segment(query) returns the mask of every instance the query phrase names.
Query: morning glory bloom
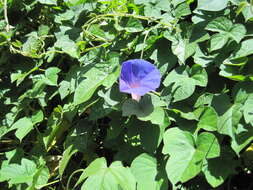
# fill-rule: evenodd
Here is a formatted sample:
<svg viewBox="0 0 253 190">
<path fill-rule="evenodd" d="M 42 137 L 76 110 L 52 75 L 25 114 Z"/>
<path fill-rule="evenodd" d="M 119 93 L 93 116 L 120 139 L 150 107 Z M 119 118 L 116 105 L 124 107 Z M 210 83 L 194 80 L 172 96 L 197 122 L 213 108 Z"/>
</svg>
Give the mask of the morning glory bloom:
<svg viewBox="0 0 253 190">
<path fill-rule="evenodd" d="M 120 81 L 119 79 L 120 84 L 119 87 L 121 92 L 127 93 L 131 94 L 132 98 L 138 101 L 140 100 L 141 96 L 142 96 L 151 91 L 155 91 L 160 85 L 161 77 L 160 71 L 154 65 L 147 61 L 139 59 L 132 59 L 134 60 L 129 60 L 122 63 L 122 66 L 120 76 Z"/>
</svg>

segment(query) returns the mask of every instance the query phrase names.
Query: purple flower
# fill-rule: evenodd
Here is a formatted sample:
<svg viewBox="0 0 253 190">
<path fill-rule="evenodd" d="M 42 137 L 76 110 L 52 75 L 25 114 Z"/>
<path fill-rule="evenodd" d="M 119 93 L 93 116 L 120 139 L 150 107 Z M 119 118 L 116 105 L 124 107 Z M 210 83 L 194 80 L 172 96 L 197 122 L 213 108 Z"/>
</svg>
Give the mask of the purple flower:
<svg viewBox="0 0 253 190">
<path fill-rule="evenodd" d="M 131 94 L 133 99 L 139 101 L 141 97 L 142 96 L 146 94 L 148 92 L 156 90 L 160 85 L 161 77 L 161 75 L 159 71 L 154 65 L 147 61 L 139 59 L 132 59 L 134 60 L 130 60 L 123 62 L 121 70 L 120 79 L 120 85 L 119 87 L 121 92 L 123 92 Z"/>
</svg>

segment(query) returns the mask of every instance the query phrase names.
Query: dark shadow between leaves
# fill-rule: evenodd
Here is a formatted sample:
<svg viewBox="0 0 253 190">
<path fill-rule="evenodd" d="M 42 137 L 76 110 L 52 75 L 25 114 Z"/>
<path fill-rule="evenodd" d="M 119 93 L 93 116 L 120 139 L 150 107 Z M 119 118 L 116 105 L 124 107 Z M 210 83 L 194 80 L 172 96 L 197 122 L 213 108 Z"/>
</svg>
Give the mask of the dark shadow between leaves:
<svg viewBox="0 0 253 190">
<path fill-rule="evenodd" d="M 246 82 L 241 82 L 236 84 L 234 87 L 232 94 L 233 97 L 237 96 L 236 95 L 239 91 L 244 92 L 248 94 L 249 94 L 253 93 L 253 82 L 251 81 L 244 81 Z"/>
<path fill-rule="evenodd" d="M 140 117 L 145 117 L 149 115 L 153 112 L 154 108 L 151 98 L 151 96 L 149 95 L 145 95 L 140 101 L 138 105 L 139 107 L 139 109 L 141 112 L 139 116 Z"/>
<path fill-rule="evenodd" d="M 146 151 L 152 153 L 152 154 L 155 153 L 159 145 L 159 141 L 160 131 L 161 130 L 159 126 L 150 124 L 150 125 L 145 124 L 145 126 L 141 126 L 140 131 L 140 136 L 142 144 L 142 145 Z M 153 135 L 150 135 L 151 134 Z"/>
<path fill-rule="evenodd" d="M 166 87 L 164 89 L 161 94 L 163 100 L 166 100 L 164 101 L 169 102 L 169 104 L 174 101 L 174 96 L 176 92 L 180 87 L 181 86 L 178 86 L 174 89 L 172 89 L 174 84 L 175 84 L 174 81 L 173 83 Z"/>
<path fill-rule="evenodd" d="M 253 130 L 251 126 L 244 125 L 242 126 L 241 124 L 241 127 L 243 127 L 242 133 L 241 131 L 239 134 L 236 134 L 235 139 L 235 140 L 238 145 L 242 145 L 248 140 L 252 138 L 253 134 Z"/>
<path fill-rule="evenodd" d="M 21 164 L 21 160 L 24 155 L 24 153 L 22 149 L 18 148 L 15 150 L 14 149 L 15 152 L 12 156 L 9 161 L 9 164 L 14 164 L 12 163 Z"/>
<path fill-rule="evenodd" d="M 215 109 L 218 114 L 218 116 L 221 116 L 228 111 L 231 107 L 230 97 L 226 94 L 221 94 L 217 96 L 214 96 L 214 97 L 211 102 L 211 106 L 215 108 Z"/>
<path fill-rule="evenodd" d="M 207 34 L 207 30 L 206 32 L 205 27 L 207 26 L 207 22 L 200 22 L 196 24 L 195 24 L 193 28 L 192 33 L 189 40 L 190 43 L 195 42 L 203 37 Z"/>
<path fill-rule="evenodd" d="M 170 184 L 169 184 L 167 179 L 168 179 L 165 169 L 166 165 L 165 167 L 165 162 L 161 160 L 159 160 L 159 163 L 162 165 L 158 165 L 157 168 L 158 173 L 157 174 L 155 178 L 156 181 L 159 182 L 162 180 L 163 180 L 161 187 L 160 185 L 160 190 L 165 190 L 172 189 L 172 187 L 168 185 L 172 185 Z"/>
<path fill-rule="evenodd" d="M 136 101 L 132 99 L 129 99 L 124 102 L 122 108 L 122 115 L 125 116 L 136 115 L 138 117 L 145 117 L 149 115 L 153 112 L 154 108 L 154 106 L 152 102 L 151 97 L 150 95 L 144 95 L 139 102 Z"/>
<path fill-rule="evenodd" d="M 66 31 L 65 34 L 67 34 L 71 40 L 75 41 L 76 40 L 80 37 L 80 33 L 83 31 L 81 29 L 76 27 L 72 27 L 71 29 Z"/>
<path fill-rule="evenodd" d="M 237 160 L 234 159 L 235 156 L 233 152 L 228 148 L 225 147 L 221 149 L 221 155 L 217 158 L 209 159 L 208 162 L 208 166 L 206 166 L 206 170 L 208 170 L 211 176 L 215 177 L 216 179 L 225 180 L 228 176 L 233 174 L 235 172 L 235 168 L 237 165 Z M 220 184 L 215 184 L 218 185 Z"/>
</svg>

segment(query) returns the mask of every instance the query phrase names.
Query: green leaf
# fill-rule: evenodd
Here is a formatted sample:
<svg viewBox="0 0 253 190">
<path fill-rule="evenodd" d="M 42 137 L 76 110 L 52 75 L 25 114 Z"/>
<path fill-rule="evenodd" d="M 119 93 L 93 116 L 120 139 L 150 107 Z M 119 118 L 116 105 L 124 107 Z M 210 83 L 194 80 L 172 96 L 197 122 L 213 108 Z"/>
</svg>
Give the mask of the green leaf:
<svg viewBox="0 0 253 190">
<path fill-rule="evenodd" d="M 115 106 L 120 103 L 121 100 L 122 102 L 122 97 L 120 93 L 118 88 L 115 88 L 113 87 L 111 88 L 105 92 L 101 90 L 101 91 L 98 92 L 98 95 L 103 98 L 105 102 L 111 106 Z"/>
<path fill-rule="evenodd" d="M 246 2 L 246 6 L 244 7 L 243 12 L 242 10 L 243 16 L 244 16 L 246 21 L 251 20 L 253 17 L 252 8 L 253 6 L 251 5 L 253 4 L 246 1 L 243 2 Z"/>
<path fill-rule="evenodd" d="M 119 185 L 120 186 L 122 190 L 135 190 L 136 181 L 132 173 L 131 172 L 130 168 L 126 167 L 125 167 L 118 161 L 113 162 L 110 166 L 111 167 L 107 167 L 106 160 L 103 158 L 98 158 L 89 165 L 84 171 L 80 177 L 76 185 L 83 181 L 85 179 L 86 179 L 81 188 L 81 190 L 87 190 L 91 189 L 96 190 L 102 189 L 107 190 L 118 189 Z M 96 183 L 93 183 L 95 179 Z"/>
<path fill-rule="evenodd" d="M 214 97 L 212 101 L 212 105 L 213 107 L 216 111 L 219 117 L 218 120 L 218 131 L 219 133 L 228 135 L 233 139 L 235 134 L 235 130 L 242 116 L 242 114 L 240 111 L 240 104 L 234 104 L 234 105 L 230 103 L 230 100 L 228 96 L 224 94 L 220 94 L 222 95 L 214 96 Z"/>
<path fill-rule="evenodd" d="M 151 114 L 147 115 L 149 116 L 143 117 L 139 117 L 140 120 L 146 121 L 150 120 L 153 124 L 162 124 L 164 123 L 164 119 L 165 115 L 163 108 L 159 107 L 155 107 Z"/>
<path fill-rule="evenodd" d="M 74 148 L 74 145 L 70 145 L 70 146 L 66 148 L 68 149 L 65 149 L 63 153 L 62 158 L 59 164 L 59 174 L 62 176 L 64 172 L 65 168 L 66 168 L 69 161 L 74 154 L 78 152 L 78 149 Z"/>
<path fill-rule="evenodd" d="M 137 180 L 137 188 L 141 190 L 142 189 L 146 189 L 150 188 L 152 189 L 156 189 L 156 182 L 155 178 L 157 174 L 157 162 L 155 158 L 145 153 L 143 153 L 134 159 L 131 165 L 131 170 L 133 174 Z"/>
<path fill-rule="evenodd" d="M 112 32 L 114 31 L 108 31 L 110 32 L 105 31 L 105 29 L 103 30 L 101 26 L 97 24 L 93 24 L 95 25 L 91 25 L 91 28 L 90 26 L 89 31 L 93 36 L 98 38 L 99 39 L 103 41 L 110 41 L 114 39 L 115 37 L 114 33 Z"/>
<path fill-rule="evenodd" d="M 130 99 L 127 100 L 123 103 L 122 108 L 122 115 L 125 116 L 136 115 L 138 117 L 146 117 L 150 115 L 154 110 L 154 106 L 151 101 L 151 97 L 146 95 L 147 96 L 142 97 L 140 101 L 138 102 L 134 100 Z"/>
<path fill-rule="evenodd" d="M 187 0 L 172 0 L 172 3 L 174 6 L 175 7 L 180 4 L 186 1 Z"/>
<path fill-rule="evenodd" d="M 186 78 L 182 78 L 175 82 L 172 87 L 173 98 L 173 102 L 175 102 L 183 100 L 189 97 L 194 93 L 195 87 L 195 80 L 191 79 L 192 78 L 188 78 L 184 77 Z"/>
<path fill-rule="evenodd" d="M 16 82 L 18 87 L 20 84 L 21 83 L 22 83 L 25 78 L 38 69 L 38 67 L 34 67 L 34 68 L 28 70 L 28 71 L 26 70 L 25 72 L 19 71 L 16 73 L 12 73 L 11 76 L 11 82 L 17 81 Z"/>
<path fill-rule="evenodd" d="M 43 137 L 43 141 L 45 146 L 48 152 L 54 145 L 55 145 L 57 141 L 64 133 L 69 127 L 70 125 L 68 120 L 64 118 L 63 117 L 63 111 L 61 107 L 55 107 L 49 118 L 47 124 L 47 130 L 44 132 Z"/>
<path fill-rule="evenodd" d="M 117 66 L 114 72 L 110 73 L 103 82 L 103 86 L 106 86 L 104 87 L 109 88 L 117 81 L 120 74 L 120 66 Z"/>
<path fill-rule="evenodd" d="M 64 52 L 69 55 L 73 57 L 74 58 L 78 58 L 79 56 L 79 55 L 76 43 L 67 36 L 63 36 L 65 35 L 61 36 L 60 36 L 55 43 L 54 47 L 59 48 Z"/>
<path fill-rule="evenodd" d="M 23 138 L 33 129 L 33 125 L 34 125 L 30 118 L 25 117 L 23 118 L 22 118 L 17 121 L 13 124 L 9 130 L 9 131 L 17 129 L 15 133 L 16 136 L 21 142 Z"/>
<path fill-rule="evenodd" d="M 201 47 L 198 46 L 196 49 L 196 51 L 193 57 L 194 58 L 194 62 L 199 65 L 206 68 L 208 66 L 212 64 L 215 57 L 215 55 L 211 55 L 206 53 L 206 50 Z"/>
<path fill-rule="evenodd" d="M 99 100 L 91 107 L 90 111 L 91 109 L 91 114 L 89 116 L 89 120 L 97 120 L 97 119 L 105 117 L 107 115 L 113 111 L 112 108 L 106 106 L 106 102 L 105 104 L 104 100 Z"/>
<path fill-rule="evenodd" d="M 71 86 L 70 83 L 71 82 L 66 81 L 62 81 L 61 83 L 60 81 L 58 92 L 59 90 L 59 92 L 61 99 L 63 99 L 67 96 L 69 95 Z"/>
<path fill-rule="evenodd" d="M 42 4 L 53 5 L 57 5 L 57 0 L 38 0 L 38 2 L 40 2 Z"/>
<path fill-rule="evenodd" d="M 30 123 L 26 125 L 21 128 L 18 129 L 15 133 L 16 136 L 21 142 L 22 140 L 33 128 L 33 125 L 34 124 Z"/>
<path fill-rule="evenodd" d="M 179 67 L 170 72 L 166 77 L 163 82 L 164 86 L 166 86 L 165 90 L 170 93 L 173 99 L 172 101 L 175 102 L 183 100 L 189 97 L 194 93 L 195 89 L 195 84 L 200 82 L 198 81 L 196 81 L 188 76 L 189 75 L 187 70 L 189 70 L 189 68 L 184 66 L 180 66 L 182 67 Z M 194 70 L 193 73 L 194 75 Z"/>
<path fill-rule="evenodd" d="M 246 33 L 246 30 L 244 26 L 240 24 L 233 24 L 230 20 L 225 17 L 218 17 L 207 24 L 206 29 L 215 32 L 219 32 L 219 34 L 216 34 L 211 37 L 211 51 L 219 49 L 223 47 L 227 42 L 230 37 L 238 43 L 242 40 Z"/>
<path fill-rule="evenodd" d="M 134 3 L 139 4 L 144 4 L 155 3 L 158 1 L 156 0 L 134 0 Z"/>
<path fill-rule="evenodd" d="M 9 183 L 12 184 L 22 183 L 26 183 L 29 185 L 32 183 L 33 177 L 36 171 L 36 165 L 33 161 L 26 159 L 23 158 L 21 161 L 21 165 L 17 164 L 9 164 L 8 166 L 1 169 L 1 173 L 4 173 L 5 177 L 5 178 L 10 180 Z"/>
<path fill-rule="evenodd" d="M 84 3 L 86 3 L 87 0 L 64 0 L 65 3 L 69 6 L 74 6 Z"/>
<path fill-rule="evenodd" d="M 155 189 L 161 189 L 162 181 L 164 180 L 160 179 L 160 182 L 157 178 L 156 180 L 157 173 L 158 175 L 157 166 L 157 162 L 155 158 L 145 153 L 143 153 L 134 159 L 131 165 L 131 170 L 137 181 L 137 188 L 138 190 Z"/>
<path fill-rule="evenodd" d="M 242 82 L 238 83 L 234 86 L 232 95 L 233 95 L 234 102 L 240 104 L 244 104 L 247 99 L 253 92 L 253 82 L 249 81 L 245 81 L 247 82 Z"/>
<path fill-rule="evenodd" d="M 37 167 L 35 163 L 32 161 L 25 158 L 22 158 L 21 162 L 20 164 L 14 163 L 9 164 L 1 168 L 0 173 L 1 176 L 5 176 L 4 177 L 6 181 L 7 179 L 9 184 L 19 184 L 24 183 L 31 187 L 32 186 L 37 188 L 41 185 L 42 185 L 46 184 L 49 178 L 49 172 L 45 165 L 41 165 L 40 167 Z M 37 175 L 39 174 L 40 176 Z"/>
<path fill-rule="evenodd" d="M 204 129 L 208 131 L 216 131 L 218 129 L 217 126 L 218 116 L 215 110 L 211 107 L 200 107 L 202 108 L 198 108 L 201 110 L 199 118 L 198 126 L 199 130 L 200 128 Z"/>
<path fill-rule="evenodd" d="M 59 68 L 55 67 L 52 67 L 48 68 L 45 72 L 45 78 L 44 82 L 48 85 L 55 86 L 57 86 L 58 75 L 57 75 L 61 70 Z"/>
<path fill-rule="evenodd" d="M 79 185 L 80 183 L 88 177 L 94 175 L 99 171 L 103 170 L 107 168 L 107 164 L 105 159 L 103 156 L 102 158 L 98 158 L 91 163 L 89 165 L 85 170 L 79 178 L 79 179 L 76 184 L 75 186 Z"/>
<path fill-rule="evenodd" d="M 208 159 L 215 158 L 220 156 L 220 146 L 218 140 L 215 136 L 214 134 L 206 132 L 202 132 L 198 137 L 196 142 L 197 148 L 197 150 L 202 151 L 203 154 L 204 152 L 204 157 L 202 159 L 206 158 Z"/>
<path fill-rule="evenodd" d="M 43 44 L 41 40 L 39 38 L 37 32 L 32 32 L 28 34 L 27 33 L 27 37 L 28 37 L 25 43 L 23 44 L 22 45 L 22 50 L 24 53 L 25 54 L 30 57 L 34 57 L 34 58 L 38 57 L 40 52 L 43 45 L 41 44 Z"/>
<path fill-rule="evenodd" d="M 74 98 L 74 104 L 77 105 L 85 102 L 91 98 L 93 94 L 100 85 L 102 85 L 107 76 L 106 73 L 101 72 L 100 70 L 94 67 L 95 68 L 90 69 L 87 73 L 85 73 L 84 77 L 86 77 L 77 87 L 75 91 Z"/>
<path fill-rule="evenodd" d="M 243 0 L 231 0 L 232 3 L 238 6 L 237 11 L 236 9 L 236 14 L 238 15 L 242 12 L 243 15 L 246 21 L 251 20 L 253 18 L 253 14 L 252 9 L 253 6 L 251 1 Z"/>
<path fill-rule="evenodd" d="M 214 96 L 214 94 L 210 93 L 205 93 L 200 96 L 198 98 L 194 105 L 195 108 L 197 108 L 201 106 L 207 105 L 207 106 L 211 105 L 212 100 Z"/>
<path fill-rule="evenodd" d="M 88 142 L 89 144 L 89 139 L 90 131 L 88 127 L 84 128 L 83 125 L 89 125 L 89 123 L 85 121 L 81 122 L 79 122 L 75 128 L 75 129 L 70 132 L 67 137 L 64 144 L 66 148 L 65 148 L 61 159 L 59 165 L 59 174 L 62 176 L 69 162 L 73 155 L 79 151 L 80 152 L 85 152 L 86 149 L 87 151 Z"/>
<path fill-rule="evenodd" d="M 202 170 L 204 173 L 206 179 L 211 186 L 215 188 L 222 184 L 226 179 L 228 176 L 234 173 L 235 173 L 235 167 L 237 166 L 237 162 L 234 158 L 234 154 L 227 148 L 225 147 L 223 151 L 221 153 L 220 157 L 208 160 L 208 161 L 204 166 Z"/>
<path fill-rule="evenodd" d="M 253 122 L 253 112 L 252 108 L 253 104 L 253 94 L 250 94 L 244 104 L 243 109 L 242 107 L 243 111 L 243 115 L 246 123 L 248 123 L 252 124 Z"/>
<path fill-rule="evenodd" d="M 197 46 L 197 44 L 199 41 L 203 41 L 203 39 L 198 37 L 196 38 L 194 38 L 194 34 L 193 32 L 194 26 L 187 22 L 183 22 L 180 24 L 180 28 L 181 32 L 179 33 L 174 34 L 169 32 L 168 31 L 164 33 L 164 37 L 171 41 L 172 41 L 172 43 L 171 47 L 173 54 L 177 56 L 180 64 L 183 65 L 188 58 L 195 53 Z M 203 37 L 206 38 L 205 34 Z M 202 32 L 199 34 L 202 35 Z"/>
<path fill-rule="evenodd" d="M 197 9 L 199 9 L 209 11 L 219 11 L 226 8 L 228 3 L 228 0 L 198 0 L 198 4 Z"/>
<path fill-rule="evenodd" d="M 150 59 L 154 60 L 155 62 L 155 64 L 159 69 L 162 75 L 166 74 L 167 71 L 172 69 L 177 63 L 177 57 L 173 54 L 169 45 L 169 44 L 162 43 L 165 41 L 159 41 L 155 43 L 156 47 L 155 49 L 150 57 Z"/>
<path fill-rule="evenodd" d="M 238 46 L 237 50 L 233 53 L 231 59 L 236 59 L 248 56 L 249 55 L 253 54 L 253 39 L 249 39 L 242 41 L 242 43 Z"/>
<path fill-rule="evenodd" d="M 41 122 L 42 120 L 43 122 L 44 117 L 43 112 L 40 110 L 37 111 L 32 115 L 31 120 L 33 124 L 36 124 Z"/>
<path fill-rule="evenodd" d="M 225 32 L 229 32 L 231 29 L 233 25 L 233 24 L 230 20 L 225 17 L 219 17 L 215 19 L 208 23 L 208 24 L 205 29 L 215 32 L 219 32 L 220 33 Z"/>
<path fill-rule="evenodd" d="M 147 16 L 153 17 L 156 18 L 161 18 L 161 9 L 156 5 L 151 4 L 147 4 L 144 8 L 144 15 Z"/>
<path fill-rule="evenodd" d="M 243 39 L 247 31 L 246 30 L 245 26 L 241 24 L 234 24 L 232 27 L 232 28 L 229 34 L 231 38 L 232 38 L 238 43 Z"/>
<path fill-rule="evenodd" d="M 129 18 L 129 20 L 127 22 L 125 27 L 124 28 L 127 32 L 134 33 L 143 31 L 143 29 L 144 29 L 140 20 L 133 18 Z"/>
<path fill-rule="evenodd" d="M 178 18 L 189 15 L 191 14 L 191 10 L 189 5 L 185 2 L 186 3 L 182 3 L 177 6 L 175 10 L 175 17 Z"/>
<path fill-rule="evenodd" d="M 228 42 L 228 38 L 227 35 L 221 34 L 215 34 L 211 37 L 210 42 L 210 50 L 212 51 L 220 49 Z"/>
<path fill-rule="evenodd" d="M 220 153 L 220 149 L 218 141 L 214 135 L 210 133 L 205 132 L 200 134 L 195 143 L 193 136 L 188 132 L 183 131 L 178 128 L 171 128 L 165 132 L 163 140 L 164 142 L 163 153 L 165 154 L 169 153 L 170 157 L 167 162 L 166 166 L 166 170 L 169 180 L 174 184 L 180 181 L 185 182 L 194 177 L 201 171 L 203 162 L 209 158 L 213 158 L 218 157 Z"/>
<path fill-rule="evenodd" d="M 196 64 L 192 66 L 190 72 L 190 77 L 195 80 L 195 84 L 198 86 L 204 87 L 207 86 L 208 81 L 208 77 L 207 73 L 205 69 L 199 65 Z"/>
<path fill-rule="evenodd" d="M 151 121 L 151 123 L 160 125 L 164 123 L 165 113 L 162 107 L 168 105 L 157 96 L 155 95 L 144 95 L 139 102 L 135 101 L 136 100 L 129 99 L 124 102 L 122 106 L 122 115 L 125 116 L 135 115 L 139 118 L 138 119 L 145 121 Z"/>
<path fill-rule="evenodd" d="M 239 155 L 240 151 L 241 151 L 248 145 L 252 142 L 253 138 L 253 130 L 252 126 L 242 125 L 243 124 L 238 124 L 238 125 L 235 132 L 235 136 L 232 140 L 231 145 L 232 149 Z"/>
<path fill-rule="evenodd" d="M 156 125 L 146 124 L 146 125 L 140 128 L 140 138 L 142 147 L 148 152 L 151 153 L 155 153 L 160 145 L 165 131 L 165 128 L 170 124 L 168 120 L 168 119 L 165 120 L 163 124 L 159 125 L 160 126 Z M 149 135 L 152 134 L 152 136 Z"/>
<path fill-rule="evenodd" d="M 184 63 L 186 59 L 190 57 L 194 52 L 196 48 L 196 44 L 194 43 L 189 43 L 188 39 L 179 39 L 179 41 L 175 42 L 173 42 L 171 48 L 172 46 L 172 52 L 177 56 L 181 63 Z"/>
</svg>

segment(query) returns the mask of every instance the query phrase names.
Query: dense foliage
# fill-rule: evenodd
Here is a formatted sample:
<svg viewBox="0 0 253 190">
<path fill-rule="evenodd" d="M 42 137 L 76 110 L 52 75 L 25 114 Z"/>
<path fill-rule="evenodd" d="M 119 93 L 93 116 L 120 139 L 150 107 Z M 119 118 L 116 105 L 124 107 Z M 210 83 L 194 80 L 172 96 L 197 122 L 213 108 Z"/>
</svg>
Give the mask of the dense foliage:
<svg viewBox="0 0 253 190">
<path fill-rule="evenodd" d="M 210 189 L 253 189 L 252 163 L 253 159 L 251 142 L 253 135 L 253 1 L 244 0 L 17 0 L 0 0 L 0 126 L 0 189 L 21 190 L 33 190 L 37 189 L 54 190 L 69 189 L 94 190 L 158 190 L 179 189 L 183 190 Z M 144 59 L 156 65 L 162 76 L 162 82 L 156 92 L 147 93 L 139 102 L 132 100 L 130 95 L 120 92 L 118 81 L 122 62 L 131 59 Z"/>
</svg>

